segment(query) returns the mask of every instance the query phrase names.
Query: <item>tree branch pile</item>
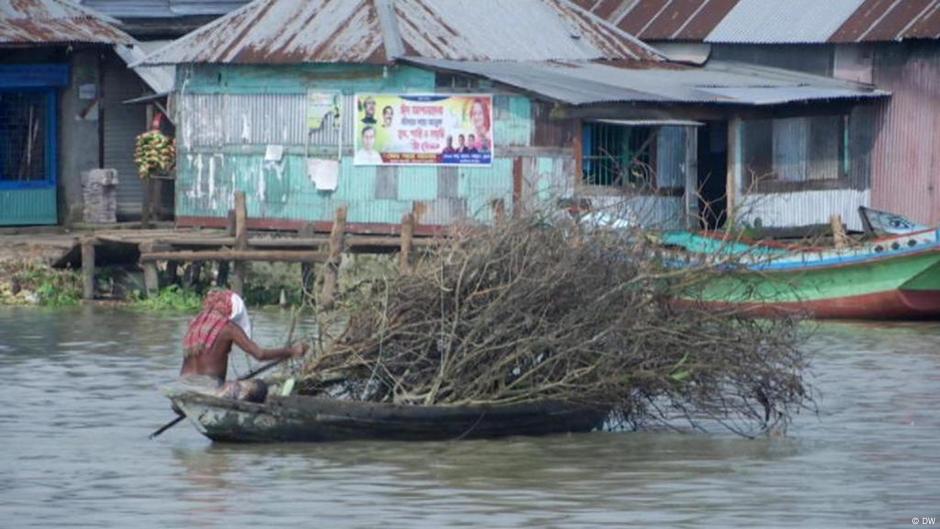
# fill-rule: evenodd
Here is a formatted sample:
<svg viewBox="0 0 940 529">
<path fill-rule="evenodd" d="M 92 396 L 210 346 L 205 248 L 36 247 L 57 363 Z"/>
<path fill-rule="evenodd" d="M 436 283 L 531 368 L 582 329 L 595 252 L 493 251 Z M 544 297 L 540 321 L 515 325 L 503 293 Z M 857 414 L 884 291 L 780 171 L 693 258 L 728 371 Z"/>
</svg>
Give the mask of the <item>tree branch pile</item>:
<svg viewBox="0 0 940 529">
<path fill-rule="evenodd" d="M 752 320 L 730 309 L 717 310 L 691 304 L 675 305 L 675 297 L 721 271 L 704 265 L 670 268 L 663 266 L 659 247 L 639 228 L 628 232 L 586 231 L 576 224 L 535 214 L 501 221 L 490 227 L 458 226 L 422 257 L 409 275 L 390 274 L 360 283 L 356 291 L 346 293 L 340 308 L 344 318 L 335 337 L 326 337 L 319 353 L 304 366 L 301 387 L 306 394 L 325 392 L 351 399 L 418 405 L 500 404 L 550 399 L 604 406 L 633 423 L 682 417 L 697 425 L 701 419 L 717 420 L 737 432 L 783 420 L 809 400 L 802 376 L 806 362 L 798 347 L 801 338 L 796 323 L 788 318 Z M 338 327 L 322 323 L 321 329 Z"/>
</svg>

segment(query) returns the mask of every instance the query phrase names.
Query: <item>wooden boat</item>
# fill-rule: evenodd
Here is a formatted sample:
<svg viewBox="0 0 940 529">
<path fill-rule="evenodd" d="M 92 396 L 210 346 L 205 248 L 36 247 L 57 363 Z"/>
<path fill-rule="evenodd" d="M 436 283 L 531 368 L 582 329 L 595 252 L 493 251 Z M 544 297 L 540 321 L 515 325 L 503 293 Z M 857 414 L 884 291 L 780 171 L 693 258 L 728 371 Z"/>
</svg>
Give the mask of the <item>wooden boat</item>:
<svg viewBox="0 0 940 529">
<path fill-rule="evenodd" d="M 357 440 L 395 440 L 404 441 L 502 437 L 518 435 L 542 435 L 571 432 L 587 432 L 601 426 L 608 413 L 596 408 L 550 401 L 498 406 L 419 406 L 349 401 L 307 396 L 269 396 L 264 404 L 231 400 L 192 391 L 168 392 L 168 397 L 203 434 L 214 441 L 225 442 L 323 442 Z"/>
<path fill-rule="evenodd" d="M 680 248 L 689 254 L 716 259 L 733 253 L 736 265 L 691 292 L 683 301 L 744 308 L 755 315 L 802 313 L 815 318 L 854 319 L 924 319 L 940 316 L 940 230 L 927 230 L 893 235 L 841 249 L 831 248 L 796 249 L 755 244 L 725 243 L 715 238 L 683 232 L 664 234 L 663 241 L 668 247 Z"/>
</svg>

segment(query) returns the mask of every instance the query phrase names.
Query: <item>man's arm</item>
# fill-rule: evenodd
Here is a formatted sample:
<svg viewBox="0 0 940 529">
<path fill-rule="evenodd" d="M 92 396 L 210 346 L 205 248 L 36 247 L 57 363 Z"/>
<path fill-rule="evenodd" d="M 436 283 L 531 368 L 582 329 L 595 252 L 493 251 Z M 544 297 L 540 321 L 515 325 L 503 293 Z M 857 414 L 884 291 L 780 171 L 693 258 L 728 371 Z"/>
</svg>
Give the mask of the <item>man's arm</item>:
<svg viewBox="0 0 940 529">
<path fill-rule="evenodd" d="M 259 361 L 277 360 L 293 356 L 297 357 L 302 356 L 306 351 L 308 347 L 304 344 L 299 344 L 289 347 L 266 349 L 261 347 L 249 338 L 239 326 L 230 323 L 228 327 L 232 335 L 232 340 L 235 345 Z"/>
</svg>

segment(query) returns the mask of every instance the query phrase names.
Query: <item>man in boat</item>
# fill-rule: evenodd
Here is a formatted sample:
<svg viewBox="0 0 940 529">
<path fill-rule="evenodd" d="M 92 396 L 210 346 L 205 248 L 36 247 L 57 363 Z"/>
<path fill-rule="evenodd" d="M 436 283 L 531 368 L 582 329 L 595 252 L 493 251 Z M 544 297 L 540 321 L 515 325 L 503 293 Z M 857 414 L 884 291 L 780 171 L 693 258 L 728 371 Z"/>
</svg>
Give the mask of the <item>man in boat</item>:
<svg viewBox="0 0 940 529">
<path fill-rule="evenodd" d="M 207 390 L 222 397 L 263 403 L 267 395 L 267 385 L 261 380 L 224 381 L 227 371 L 229 354 L 234 344 L 259 361 L 279 360 L 291 357 L 299 357 L 306 353 L 307 347 L 304 343 L 289 347 L 269 349 L 262 348 L 251 339 L 251 325 L 244 302 L 238 294 L 227 290 L 213 290 L 206 295 L 202 310 L 191 322 L 184 338 L 184 359 L 180 374 L 181 381 L 188 385 Z"/>
</svg>

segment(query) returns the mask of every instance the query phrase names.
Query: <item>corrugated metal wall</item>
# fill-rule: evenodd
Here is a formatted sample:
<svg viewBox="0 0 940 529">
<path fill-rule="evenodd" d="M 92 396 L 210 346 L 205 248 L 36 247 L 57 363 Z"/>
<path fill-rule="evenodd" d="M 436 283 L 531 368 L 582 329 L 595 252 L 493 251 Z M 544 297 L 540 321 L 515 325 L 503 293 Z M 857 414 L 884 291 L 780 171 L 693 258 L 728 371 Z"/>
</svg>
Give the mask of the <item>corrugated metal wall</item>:
<svg viewBox="0 0 940 529">
<path fill-rule="evenodd" d="M 893 92 L 891 100 L 876 117 L 875 130 L 879 131 L 875 143 L 872 165 L 872 206 L 905 215 L 918 222 L 932 225 L 940 223 L 940 41 L 886 43 L 879 45 L 875 51 L 873 81 L 881 88 Z"/>
<path fill-rule="evenodd" d="M 5 190 L 0 189 L 0 226 L 35 225 L 55 224 L 57 219 L 56 202 L 57 195 L 55 186 L 46 188 Z"/>
<path fill-rule="evenodd" d="M 248 192 L 250 216 L 305 222 L 330 221 L 341 203 L 349 208 L 348 221 L 354 223 L 398 225 L 404 213 L 413 211 L 424 225 L 445 225 L 467 216 L 490 219 L 493 199 L 501 199 L 507 210 L 511 210 L 516 177 L 521 179 L 522 193 L 548 195 L 560 188 L 569 193 L 573 172 L 573 150 L 541 149 L 532 147 L 536 121 L 549 118 L 546 111 L 533 118 L 533 102 L 525 96 L 496 94 L 494 98 L 494 135 L 496 159 L 490 167 L 355 166 L 352 162 L 355 93 L 377 91 L 395 93 L 434 92 L 434 77 L 407 71 L 374 69 L 373 76 L 363 74 L 362 66 L 329 67 L 331 77 L 318 76 L 314 84 L 305 68 L 238 68 L 198 67 L 184 79 L 184 89 L 178 100 L 179 162 L 177 188 L 177 217 L 223 217 L 230 208 L 234 189 Z M 310 89 L 342 93 L 342 130 L 326 125 L 306 139 L 306 87 Z M 338 188 L 332 192 L 317 191 L 307 175 L 305 157 L 336 158 L 342 143 Z M 264 162 L 266 145 L 284 145 L 285 157 L 279 162 Z M 561 131 L 551 131 L 545 138 L 558 141 Z"/>
<path fill-rule="evenodd" d="M 870 190 L 839 189 L 837 190 L 803 191 L 796 193 L 755 193 L 744 195 L 740 204 L 739 218 L 751 224 L 759 224 L 766 227 L 792 227 L 829 224 L 830 215 L 839 214 L 849 230 L 861 230 L 862 226 L 858 214 L 858 207 L 870 205 Z"/>
<path fill-rule="evenodd" d="M 656 183 L 659 188 L 681 188 L 685 186 L 685 165 L 688 127 L 669 126 L 659 128 L 656 146 L 657 167 Z"/>
<path fill-rule="evenodd" d="M 126 105 L 122 102 L 140 96 L 144 93 L 143 85 L 137 76 L 122 63 L 112 58 L 104 64 L 104 167 L 118 169 L 119 184 L 117 189 L 118 215 L 139 216 L 142 210 L 143 189 L 134 160 L 134 152 L 136 145 L 136 137 L 147 129 L 145 105 Z"/>
</svg>

